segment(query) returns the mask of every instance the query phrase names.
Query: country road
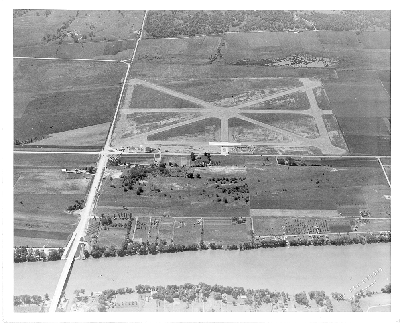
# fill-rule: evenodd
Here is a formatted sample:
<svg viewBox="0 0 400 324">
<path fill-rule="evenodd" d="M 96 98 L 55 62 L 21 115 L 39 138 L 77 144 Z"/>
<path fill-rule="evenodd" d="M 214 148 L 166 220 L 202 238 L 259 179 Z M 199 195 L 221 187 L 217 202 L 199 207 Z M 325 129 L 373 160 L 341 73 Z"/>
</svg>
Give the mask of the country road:
<svg viewBox="0 0 400 324">
<path fill-rule="evenodd" d="M 86 226 L 94 208 L 101 184 L 101 182 L 107 163 L 110 152 L 110 146 L 111 138 L 115 125 L 116 118 L 120 107 L 122 98 L 131 66 L 133 60 L 135 56 L 138 44 L 142 38 L 142 32 L 136 43 L 132 57 L 129 63 L 127 63 L 128 66 L 114 116 L 107 138 L 105 145 L 100 154 L 100 158 L 97 166 L 97 170 L 87 197 L 85 206 L 80 215 L 81 217 L 78 225 L 72 236 L 73 242 L 60 277 L 50 305 L 49 312 L 56 312 L 63 291 L 68 280 L 69 273 L 72 269 L 75 256 L 79 246 L 80 240 L 85 234 Z M 141 30 L 143 29 L 147 14 L 146 10 L 142 23 Z"/>
</svg>

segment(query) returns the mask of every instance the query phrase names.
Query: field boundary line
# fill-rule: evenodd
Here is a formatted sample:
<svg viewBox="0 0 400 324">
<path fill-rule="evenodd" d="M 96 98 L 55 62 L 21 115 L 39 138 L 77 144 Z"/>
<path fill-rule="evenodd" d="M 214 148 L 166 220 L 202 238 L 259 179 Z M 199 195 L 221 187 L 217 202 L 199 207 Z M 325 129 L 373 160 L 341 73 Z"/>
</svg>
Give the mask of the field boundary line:
<svg viewBox="0 0 400 324">
<path fill-rule="evenodd" d="M 121 60 L 122 61 L 117 60 L 105 59 L 82 59 L 61 58 L 53 57 L 42 58 L 32 57 L 13 57 L 13 59 L 22 59 L 41 60 L 52 60 L 71 61 L 79 61 L 83 62 L 87 61 L 98 62 L 106 62 L 111 63 L 109 62 L 118 63 L 125 63 L 125 62 Z"/>
<path fill-rule="evenodd" d="M 89 154 L 96 155 L 101 153 L 101 151 L 95 151 L 97 152 L 89 151 L 21 151 L 17 150 L 16 152 L 14 149 L 13 153 L 16 154 Z"/>
<path fill-rule="evenodd" d="M 386 178 L 388 184 L 391 189 L 391 184 L 385 170 L 383 165 L 379 157 L 377 159 L 383 171 Z"/>
</svg>

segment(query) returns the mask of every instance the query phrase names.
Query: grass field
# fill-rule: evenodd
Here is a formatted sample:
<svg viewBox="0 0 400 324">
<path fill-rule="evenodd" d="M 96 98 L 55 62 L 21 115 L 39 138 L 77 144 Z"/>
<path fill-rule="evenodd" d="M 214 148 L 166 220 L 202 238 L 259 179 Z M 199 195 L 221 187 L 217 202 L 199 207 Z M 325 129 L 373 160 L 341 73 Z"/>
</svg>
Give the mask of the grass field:
<svg viewBox="0 0 400 324">
<path fill-rule="evenodd" d="M 390 118 L 390 99 L 386 91 L 382 86 L 380 81 L 376 79 L 370 79 L 372 80 L 353 82 L 326 82 L 325 87 L 332 109 L 337 117 L 365 117 L 374 118 L 383 117 Z M 379 110 L 375 108 L 379 106 Z"/>
<path fill-rule="evenodd" d="M 372 217 L 391 217 L 386 213 L 390 207 L 390 200 L 385 199 L 384 195 L 390 195 L 390 189 L 379 165 L 376 160 L 373 166 L 339 166 L 300 166 L 292 167 L 280 166 L 256 167 L 247 170 L 251 196 L 250 199 L 251 209 L 298 209 L 345 210 L 353 208 L 370 210 Z M 308 165 L 317 163 L 308 160 Z"/>
<path fill-rule="evenodd" d="M 112 119 L 120 90 L 120 82 L 126 67 L 122 64 L 83 62 L 52 62 L 14 59 L 14 138 L 22 141 L 36 137 L 40 138 L 57 133 L 79 129 L 76 134 L 72 132 L 52 136 L 42 143 L 49 145 L 59 145 L 63 143 L 60 137 L 65 137 L 64 145 L 101 145 L 108 132 L 108 124 Z M 83 136 L 87 139 L 76 140 Z"/>
<path fill-rule="evenodd" d="M 14 35 L 13 41 L 14 56 L 47 57 L 104 59 L 126 59 L 130 57 L 137 37 L 136 31 L 140 30 L 143 19 L 144 11 L 90 10 L 30 10 L 25 14 L 13 19 Z"/>
<path fill-rule="evenodd" d="M 284 142 L 288 142 L 290 139 L 281 134 L 274 131 L 238 118 L 230 118 L 228 121 L 229 133 L 229 137 L 230 141 L 239 143 L 246 142 L 278 142 L 282 143 Z M 251 113 L 251 117 L 255 116 Z"/>
<path fill-rule="evenodd" d="M 61 168 L 81 168 L 95 165 L 97 155 L 84 155 L 62 154 L 57 155 L 43 154 L 15 154 L 14 161 L 14 245 L 28 245 L 38 247 L 44 246 L 59 247 L 66 245 L 68 237 L 73 231 L 78 221 L 78 216 L 66 212 L 67 207 L 75 204 L 75 200 L 84 200 L 93 176 L 81 174 L 72 174 L 62 173 Z"/>
<path fill-rule="evenodd" d="M 230 218 L 220 219 L 215 218 L 211 219 L 204 218 L 204 232 L 203 239 L 205 243 L 209 243 L 213 242 L 222 244 L 223 246 L 242 243 L 249 242 L 251 239 L 248 229 L 249 228 L 247 224 L 240 224 L 232 225 Z M 250 222 L 250 219 L 247 220 Z"/>
<path fill-rule="evenodd" d="M 139 61 L 151 62 L 199 64 L 204 64 L 208 63 L 210 55 L 215 54 L 218 46 L 221 41 L 221 37 L 217 36 L 213 37 L 206 36 L 206 37 L 171 39 L 144 39 L 139 46 L 136 58 Z"/>
<path fill-rule="evenodd" d="M 265 59 L 284 58 L 294 54 L 307 54 L 317 57 L 322 57 L 339 61 L 334 67 L 343 68 L 381 68 L 390 66 L 390 32 L 364 32 L 358 35 L 353 31 L 306 31 L 299 33 L 275 32 L 245 33 L 234 33 L 226 35 L 226 51 L 224 54 L 224 60 L 226 64 L 233 64 L 241 60 L 251 60 L 259 64 L 263 64 L 261 60 Z M 371 49 L 378 50 L 377 52 L 371 51 Z"/>
<path fill-rule="evenodd" d="M 201 239 L 201 225 L 196 223 L 196 219 L 190 218 L 180 218 L 175 221 L 174 234 L 174 244 L 186 244 L 184 245 L 193 244 L 199 244 Z"/>
</svg>

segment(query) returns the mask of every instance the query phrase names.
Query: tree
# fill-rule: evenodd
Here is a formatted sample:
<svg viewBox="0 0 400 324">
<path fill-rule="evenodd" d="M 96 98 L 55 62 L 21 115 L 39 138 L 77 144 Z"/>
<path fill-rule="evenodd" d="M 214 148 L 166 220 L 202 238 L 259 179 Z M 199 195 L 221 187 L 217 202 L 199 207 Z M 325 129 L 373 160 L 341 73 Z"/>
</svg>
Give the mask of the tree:
<svg viewBox="0 0 400 324">
<path fill-rule="evenodd" d="M 391 283 L 389 283 L 389 284 L 385 286 L 385 287 L 381 289 L 382 293 L 392 294 L 391 293 Z"/>
<path fill-rule="evenodd" d="M 44 296 L 45 300 L 48 301 L 50 300 L 49 295 L 46 293 Z"/>
<path fill-rule="evenodd" d="M 19 296 L 14 296 L 14 306 L 18 306 L 22 304 L 23 302 L 22 303 L 22 298 Z"/>
</svg>

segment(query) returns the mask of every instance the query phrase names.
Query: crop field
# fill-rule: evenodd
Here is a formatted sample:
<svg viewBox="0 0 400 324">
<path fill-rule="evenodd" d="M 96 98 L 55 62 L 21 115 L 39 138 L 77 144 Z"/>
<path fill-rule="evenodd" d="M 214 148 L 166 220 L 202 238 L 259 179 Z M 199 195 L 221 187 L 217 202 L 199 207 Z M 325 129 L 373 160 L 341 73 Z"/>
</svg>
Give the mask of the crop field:
<svg viewBox="0 0 400 324">
<path fill-rule="evenodd" d="M 367 117 L 372 118 L 383 117 L 390 118 L 390 98 L 379 80 L 373 79 L 366 82 L 361 81 L 356 83 L 350 82 L 326 82 L 325 87 L 332 109 L 337 117 Z M 379 106 L 379 110 L 375 108 Z"/>
<path fill-rule="evenodd" d="M 196 219 L 190 218 L 180 218 L 175 220 L 174 231 L 174 244 L 182 244 L 186 245 L 193 244 L 199 244 L 201 237 L 201 233 L 202 225 L 197 223 Z"/>
<path fill-rule="evenodd" d="M 15 154 L 14 163 L 14 245 L 18 246 L 23 245 L 38 247 L 45 245 L 49 247 L 61 247 L 65 246 L 78 221 L 78 216 L 67 212 L 68 206 L 74 205 L 76 200 L 84 200 L 92 179 L 93 175 L 62 173 L 61 168 L 83 168 L 95 165 L 97 156 L 91 156 L 67 154 L 52 155 L 48 154 Z"/>
<path fill-rule="evenodd" d="M 226 43 L 223 57 L 226 64 L 238 64 L 241 60 L 243 64 L 250 64 L 265 65 L 263 60 L 288 58 L 293 55 L 302 55 L 307 54 L 317 58 L 323 58 L 331 66 L 341 68 L 366 68 L 390 66 L 390 46 L 390 32 L 364 32 L 358 35 L 352 31 L 306 31 L 299 33 L 276 32 L 242 33 L 231 33 L 226 35 Z M 302 66 L 315 67 L 325 67 L 316 60 L 313 64 L 304 62 Z M 371 53 L 371 49 L 380 51 Z M 288 61 L 288 65 L 294 65 Z"/>
<path fill-rule="evenodd" d="M 143 19 L 144 11 L 134 11 L 98 10 L 94 11 L 84 10 L 29 10 L 28 13 L 13 18 L 14 36 L 14 56 L 45 57 L 100 59 L 126 59 L 131 56 L 137 36 L 136 31 L 140 30 Z"/>
<path fill-rule="evenodd" d="M 149 235 L 150 225 L 150 218 L 144 217 L 138 217 L 137 219 L 135 233 L 134 231 L 134 236 L 133 236 L 135 240 L 140 239 L 143 241 L 141 242 L 146 242 L 149 238 L 148 233 Z"/>
<path fill-rule="evenodd" d="M 223 38 L 216 36 L 205 36 L 203 37 L 189 38 L 181 39 L 183 38 L 165 39 L 144 39 L 140 44 L 136 57 L 137 61 L 164 63 L 177 63 L 200 64 L 204 64 L 208 63 L 210 55 L 215 54 L 218 46 Z"/>
<path fill-rule="evenodd" d="M 213 242 L 222 244 L 223 246 L 248 242 L 252 239 L 250 233 L 251 226 L 249 226 L 250 219 L 247 220 L 246 224 L 237 224 L 233 225 L 230 218 L 219 218 L 221 219 L 213 218 L 209 219 L 205 217 L 203 226 L 204 232 L 203 239 L 205 243 L 209 243 Z"/>
<path fill-rule="evenodd" d="M 163 241 L 169 244 L 173 241 L 174 237 L 174 233 L 175 219 L 166 218 L 162 218 L 159 225 L 158 234 L 160 242 Z"/>
<path fill-rule="evenodd" d="M 14 138 L 23 143 L 27 140 L 34 139 L 34 144 L 62 146 L 102 146 L 105 140 L 114 111 L 120 90 L 120 82 L 126 69 L 125 64 L 85 62 L 72 62 L 58 61 L 52 62 L 14 59 Z"/>
<path fill-rule="evenodd" d="M 374 166 L 365 166 L 339 165 L 335 166 L 333 161 L 333 166 L 323 165 L 310 161 L 305 162 L 309 166 L 283 166 L 273 165 L 266 167 L 255 167 L 247 169 L 250 192 L 250 208 L 258 210 L 257 215 L 262 216 L 263 210 L 280 209 L 307 210 L 324 210 L 339 211 L 345 214 L 347 210 L 358 210 L 352 215 L 357 216 L 359 210 L 369 210 L 372 217 L 390 217 L 390 200 L 386 199 L 384 195 L 390 195 L 390 189 L 378 162 L 375 159 Z"/>
</svg>

